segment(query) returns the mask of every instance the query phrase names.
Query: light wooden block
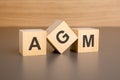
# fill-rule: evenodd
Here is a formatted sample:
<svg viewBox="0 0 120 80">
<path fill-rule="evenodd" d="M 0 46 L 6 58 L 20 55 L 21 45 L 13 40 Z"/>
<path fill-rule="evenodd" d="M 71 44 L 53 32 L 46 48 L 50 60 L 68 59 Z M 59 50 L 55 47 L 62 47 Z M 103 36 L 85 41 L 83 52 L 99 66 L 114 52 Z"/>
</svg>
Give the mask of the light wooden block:
<svg viewBox="0 0 120 80">
<path fill-rule="evenodd" d="M 72 29 L 78 37 L 78 40 L 72 45 L 71 49 L 79 53 L 92 52 L 98 52 L 99 46 L 99 29 L 89 28 L 72 28 Z"/>
<path fill-rule="evenodd" d="M 75 34 L 67 24 L 65 21 L 57 20 L 55 23 L 50 26 L 47 30 L 48 35 L 47 38 L 48 40 L 52 45 L 55 49 L 61 53 L 63 53 L 66 49 L 72 45 L 72 43 L 76 41 L 77 40 L 77 36 Z"/>
<path fill-rule="evenodd" d="M 41 55 L 45 55 L 46 53 L 46 35 L 47 35 L 46 31 L 39 29 L 21 29 L 23 30 L 19 30 L 19 52 L 23 55 L 21 56 L 26 56 Z"/>
</svg>

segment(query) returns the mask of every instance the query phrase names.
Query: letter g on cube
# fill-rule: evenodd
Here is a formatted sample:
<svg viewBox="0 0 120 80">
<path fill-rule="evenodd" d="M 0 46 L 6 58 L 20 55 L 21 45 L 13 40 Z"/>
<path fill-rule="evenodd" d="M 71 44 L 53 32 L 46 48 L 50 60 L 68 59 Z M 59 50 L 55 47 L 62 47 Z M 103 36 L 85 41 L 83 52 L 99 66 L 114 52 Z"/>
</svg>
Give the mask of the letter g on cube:
<svg viewBox="0 0 120 80">
<path fill-rule="evenodd" d="M 48 26 L 47 33 L 48 33 L 47 36 L 48 41 L 50 42 L 55 49 L 61 53 L 62 53 L 69 47 L 77 40 L 77 36 L 76 35 L 72 30 L 67 24 L 65 21 L 58 20 L 54 23 L 49 27 Z"/>
</svg>

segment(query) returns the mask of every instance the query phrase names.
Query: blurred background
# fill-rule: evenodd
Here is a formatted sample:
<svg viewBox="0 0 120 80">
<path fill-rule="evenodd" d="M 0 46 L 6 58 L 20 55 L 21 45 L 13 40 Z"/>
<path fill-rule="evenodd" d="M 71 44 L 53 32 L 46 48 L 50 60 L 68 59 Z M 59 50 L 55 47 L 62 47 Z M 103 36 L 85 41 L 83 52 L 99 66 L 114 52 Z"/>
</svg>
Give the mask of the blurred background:
<svg viewBox="0 0 120 80">
<path fill-rule="evenodd" d="M 120 0 L 0 0 L 0 27 L 34 27 L 32 26 L 41 27 L 47 27 L 50 25 L 57 19 L 65 20 L 71 27 L 78 26 L 99 27 L 119 27 L 120 25 L 120 5 Z"/>
<path fill-rule="evenodd" d="M 120 35 L 119 37 L 120 31 L 120 0 L 0 0 L 0 80 L 120 80 Z M 97 27 L 100 31 L 99 52 L 95 53 L 91 53 L 81 54 L 74 52 L 73 52 L 68 49 L 65 53 L 61 55 L 59 54 L 55 54 L 52 52 L 53 48 L 48 44 L 47 51 L 47 55 L 45 56 L 40 56 L 22 57 L 19 53 L 19 47 L 18 41 L 19 43 L 19 38 L 18 34 L 20 29 L 40 28 L 45 29 L 53 23 L 56 19 L 58 19 L 65 20 L 68 24 L 69 26 L 74 27 Z"/>
</svg>

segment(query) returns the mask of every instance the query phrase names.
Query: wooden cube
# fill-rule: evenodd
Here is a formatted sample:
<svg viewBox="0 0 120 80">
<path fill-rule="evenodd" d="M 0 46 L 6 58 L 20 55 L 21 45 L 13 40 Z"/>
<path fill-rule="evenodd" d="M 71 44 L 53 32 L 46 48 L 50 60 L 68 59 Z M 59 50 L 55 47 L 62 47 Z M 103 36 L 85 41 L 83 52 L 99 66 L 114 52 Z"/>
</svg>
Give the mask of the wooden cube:
<svg viewBox="0 0 120 80">
<path fill-rule="evenodd" d="M 46 53 L 46 38 L 47 34 L 46 31 L 39 29 L 22 29 L 24 30 L 19 30 L 19 52 L 23 55 L 21 56 L 25 56 L 40 55 L 45 55 Z"/>
<path fill-rule="evenodd" d="M 59 51 L 59 53 L 63 53 L 66 49 L 72 45 L 72 43 L 76 41 L 77 40 L 77 36 L 75 34 L 67 24 L 65 21 L 58 20 L 47 29 L 47 34 L 48 32 L 47 38 L 48 40 L 57 51 Z"/>
<path fill-rule="evenodd" d="M 72 45 L 71 49 L 78 52 L 78 53 L 91 52 L 98 52 L 99 46 L 99 29 L 89 28 L 72 28 L 72 29 L 78 37 L 78 40 Z"/>
</svg>

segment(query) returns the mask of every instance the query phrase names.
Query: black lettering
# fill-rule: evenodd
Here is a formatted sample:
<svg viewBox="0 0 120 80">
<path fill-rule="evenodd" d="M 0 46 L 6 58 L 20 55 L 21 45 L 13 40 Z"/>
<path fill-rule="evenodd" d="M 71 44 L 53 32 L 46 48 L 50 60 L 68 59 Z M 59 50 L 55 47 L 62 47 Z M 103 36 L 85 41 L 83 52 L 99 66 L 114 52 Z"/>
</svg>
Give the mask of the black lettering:
<svg viewBox="0 0 120 80">
<path fill-rule="evenodd" d="M 33 49 L 31 48 L 33 47 L 37 47 L 39 51 L 41 49 L 37 39 L 36 37 L 33 37 L 32 41 L 30 45 L 29 50 Z M 37 44 L 34 44 L 35 43 Z"/>
<path fill-rule="evenodd" d="M 69 37 L 69 35 L 65 33 L 62 37 L 67 39 L 63 40 L 62 41 L 59 37 L 59 35 L 64 33 L 64 31 L 62 30 L 58 32 L 56 36 L 57 40 L 61 43 L 66 43 L 68 41 Z"/>
<path fill-rule="evenodd" d="M 85 47 L 85 42 L 88 48 L 89 46 L 90 48 L 90 43 L 93 48 L 94 46 L 94 35 L 90 35 L 89 41 L 86 35 L 83 35 L 83 47 Z"/>
</svg>

